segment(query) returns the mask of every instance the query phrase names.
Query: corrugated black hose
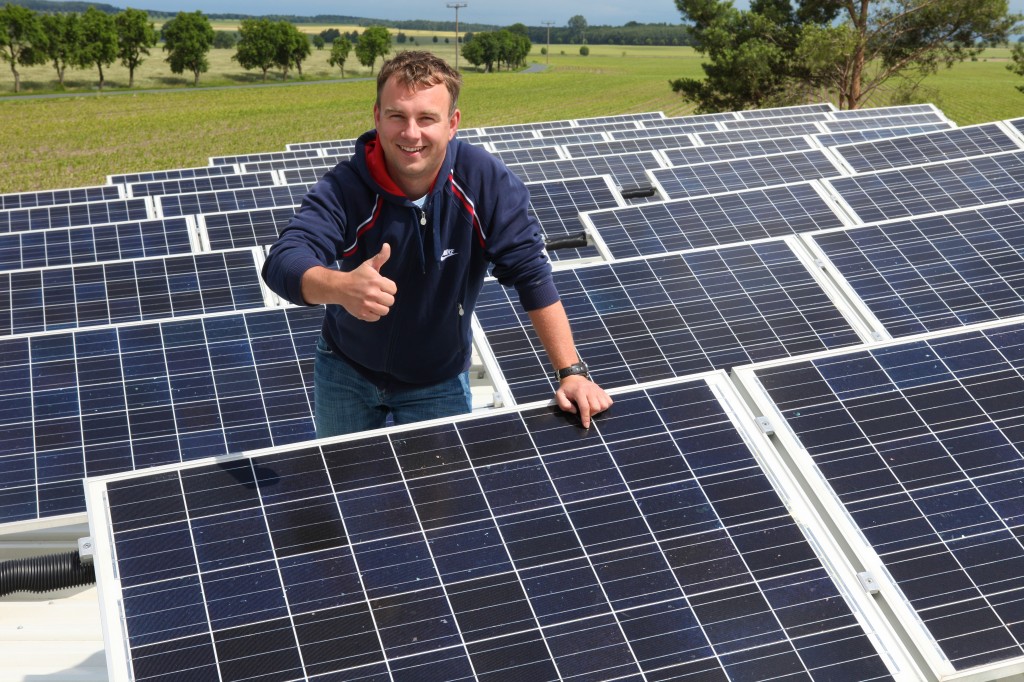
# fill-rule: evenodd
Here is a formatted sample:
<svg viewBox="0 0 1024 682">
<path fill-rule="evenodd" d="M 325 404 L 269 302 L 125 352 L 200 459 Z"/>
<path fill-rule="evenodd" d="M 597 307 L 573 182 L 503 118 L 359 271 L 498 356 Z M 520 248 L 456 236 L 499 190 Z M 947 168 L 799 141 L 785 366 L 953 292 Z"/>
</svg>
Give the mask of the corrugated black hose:
<svg viewBox="0 0 1024 682">
<path fill-rule="evenodd" d="M 0 562 L 0 596 L 22 591 L 44 592 L 95 583 L 95 570 L 92 561 L 82 562 L 78 551 L 72 551 L 63 554 L 17 559 Z"/>
</svg>

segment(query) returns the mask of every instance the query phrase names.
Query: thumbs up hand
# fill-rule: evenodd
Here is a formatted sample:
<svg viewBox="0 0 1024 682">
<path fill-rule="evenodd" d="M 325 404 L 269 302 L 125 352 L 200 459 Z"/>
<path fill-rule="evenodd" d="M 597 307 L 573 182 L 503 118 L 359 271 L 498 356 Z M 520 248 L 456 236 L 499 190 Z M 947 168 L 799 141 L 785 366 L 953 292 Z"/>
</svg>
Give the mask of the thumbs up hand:
<svg viewBox="0 0 1024 682">
<path fill-rule="evenodd" d="M 384 244 L 380 252 L 351 271 L 344 272 L 320 266 L 311 267 L 302 275 L 301 288 L 303 300 L 306 304 L 339 304 L 356 318 L 369 322 L 375 322 L 388 313 L 395 300 L 397 286 L 394 281 L 382 275 L 380 271 L 390 258 L 391 248 L 389 244 Z"/>
</svg>

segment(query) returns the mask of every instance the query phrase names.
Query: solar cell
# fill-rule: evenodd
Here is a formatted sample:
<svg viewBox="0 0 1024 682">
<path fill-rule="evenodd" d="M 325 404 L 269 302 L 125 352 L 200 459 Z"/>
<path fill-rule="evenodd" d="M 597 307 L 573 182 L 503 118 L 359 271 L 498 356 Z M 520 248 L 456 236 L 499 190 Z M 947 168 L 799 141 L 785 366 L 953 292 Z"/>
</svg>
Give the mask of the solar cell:
<svg viewBox="0 0 1024 682">
<path fill-rule="evenodd" d="M 846 224 L 836 206 L 813 183 L 798 183 L 773 188 L 749 190 L 713 196 L 653 203 L 648 205 L 587 212 L 580 217 L 590 231 L 597 234 L 611 256 L 617 259 L 750 241 L 842 226 Z"/>
<path fill-rule="evenodd" d="M 832 157 L 823 150 L 808 150 L 761 156 L 650 170 L 649 174 L 664 196 L 674 199 L 706 195 L 751 188 L 764 187 L 836 176 L 844 174 Z"/>
<path fill-rule="evenodd" d="M 298 206 L 311 187 L 313 183 L 296 184 L 257 188 L 219 191 L 154 197 L 157 211 L 161 217 L 179 216 L 263 208 Z"/>
<path fill-rule="evenodd" d="M 94 264 L 23 270 L 0 274 L 0 336 L 204 314 L 265 306 L 256 254 L 251 250 L 237 251 L 170 256 Z"/>
<path fill-rule="evenodd" d="M 71 204 L 121 199 L 125 198 L 124 187 L 117 185 L 109 185 L 69 189 L 61 189 L 16 193 L 0 194 L 0 210 Z"/>
<path fill-rule="evenodd" d="M 1019 618 L 1022 596 L 1021 491 L 1024 486 L 1024 433 L 1021 428 L 1021 394 L 1024 389 L 1024 327 L 1005 323 L 792 361 L 736 370 L 737 376 L 771 422 L 779 441 L 816 488 L 822 505 L 879 591 L 879 597 L 919 642 L 930 667 L 928 679 L 1010 679 L 1019 676 L 1024 656 Z"/>
<path fill-rule="evenodd" d="M 823 263 L 832 268 L 866 305 L 891 337 L 901 337 L 975 323 L 998 320 L 1024 314 L 1024 202 L 1006 204 L 824 233 L 809 236 Z"/>
<path fill-rule="evenodd" d="M 116 682 L 122 679 L 400 680 L 692 680 L 791 679 L 850 682 L 893 679 L 875 632 L 816 554 L 807 528 L 798 525 L 759 462 L 752 436 L 736 425 L 722 395 L 724 383 L 691 382 L 623 393 L 611 414 L 583 433 L 545 407 L 263 453 L 257 456 L 90 482 L 89 507 L 96 537 L 108 632 L 125 634 L 110 643 Z"/>
<path fill-rule="evenodd" d="M 1024 198 L 1024 152 L 1004 152 L 976 158 L 927 164 L 919 166 L 821 180 L 860 222 L 868 223 L 1014 200 Z"/>
<path fill-rule="evenodd" d="M 814 149 L 809 137 L 798 137 L 758 140 L 703 146 L 660 150 L 671 165 L 676 166 L 692 165 L 692 164 L 797 151 Z"/>
<path fill-rule="evenodd" d="M 835 147 L 833 151 L 855 172 L 864 172 L 952 159 L 979 156 L 1005 151 L 1020 150 L 1024 145 L 1017 138 L 1010 136 L 997 122 L 890 139 L 852 144 Z"/>
<path fill-rule="evenodd" d="M 172 219 L 122 223 L 0 234 L 0 271 L 116 260 L 187 253 L 193 250 L 192 238 L 195 228 L 191 216 Z"/>
<path fill-rule="evenodd" d="M 4 338 L 0 339 L 0 392 L 0 523 L 84 511 L 81 477 L 142 468 L 311 439 L 314 434 L 312 423 L 312 351 L 323 320 L 321 307 L 264 310 Z"/>
<path fill-rule="evenodd" d="M 757 361 L 861 343 L 862 338 L 786 241 L 774 241 L 604 264 L 583 265 L 555 272 L 556 285 L 571 322 L 577 349 L 603 387 L 614 387 L 683 376 Z M 500 370 L 499 389 L 509 391 L 504 404 L 516 404 L 549 398 L 555 390 L 545 354 L 525 314 L 517 307 L 515 295 L 489 279 L 485 284 L 475 314 Z"/>
<path fill-rule="evenodd" d="M 141 221 L 157 218 L 151 198 L 139 198 L 104 201 L 20 209 L 0 210 L 0 233 L 10 233 L 134 221 Z"/>
</svg>

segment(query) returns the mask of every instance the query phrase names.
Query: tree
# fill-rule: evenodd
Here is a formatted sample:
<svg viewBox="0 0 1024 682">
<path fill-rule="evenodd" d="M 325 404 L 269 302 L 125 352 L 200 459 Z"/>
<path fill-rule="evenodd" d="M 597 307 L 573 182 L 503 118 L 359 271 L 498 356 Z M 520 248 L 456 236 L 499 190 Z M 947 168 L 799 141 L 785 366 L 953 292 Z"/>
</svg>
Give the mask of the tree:
<svg viewBox="0 0 1024 682">
<path fill-rule="evenodd" d="M 577 42 L 581 44 L 586 42 L 586 33 L 588 25 L 587 20 L 581 15 L 575 15 L 569 19 L 567 24 L 572 42 Z"/>
<path fill-rule="evenodd" d="M 332 43 L 343 35 L 338 29 L 334 28 L 329 28 L 320 32 L 319 36 L 322 37 L 325 43 Z"/>
<path fill-rule="evenodd" d="M 819 56 L 799 65 L 810 71 L 810 78 L 823 76 L 816 68 L 823 66 L 832 76 L 828 83 L 836 94 L 841 108 L 856 109 L 892 79 L 917 82 L 944 66 L 948 67 L 977 55 L 987 46 L 1006 42 L 1019 17 L 1009 15 L 1008 0 L 870 0 L 866 2 L 839 0 L 841 23 L 834 25 L 806 26 L 801 36 L 802 53 Z M 836 45 L 832 60 L 821 60 L 820 51 L 831 45 Z"/>
<path fill-rule="evenodd" d="M 99 90 L 102 91 L 105 83 L 104 67 L 109 67 L 118 57 L 118 35 L 113 16 L 99 10 L 94 6 L 90 6 L 82 16 L 80 22 L 80 33 L 81 43 L 76 55 L 77 59 L 77 65 L 83 68 L 94 66 L 98 69 L 99 79 Z"/>
<path fill-rule="evenodd" d="M 20 75 L 17 66 L 30 66 L 45 63 L 46 55 L 42 49 L 45 39 L 39 17 L 32 11 L 20 6 L 7 4 L 0 11 L 0 39 L 3 43 L 0 58 L 9 64 L 14 78 L 14 92 L 20 92 Z"/>
<path fill-rule="evenodd" d="M 342 78 L 344 78 L 344 65 L 352 49 L 352 45 L 347 37 L 342 37 L 337 39 L 333 42 L 331 52 L 328 59 L 329 66 L 338 66 L 341 70 Z"/>
<path fill-rule="evenodd" d="M 78 63 L 77 52 L 81 44 L 79 18 L 77 13 L 45 14 L 41 18 L 44 40 L 42 47 L 47 59 L 52 63 L 57 73 L 59 84 L 63 86 L 67 66 Z"/>
<path fill-rule="evenodd" d="M 1007 65 L 1007 69 L 1020 76 L 1024 76 L 1024 42 L 1019 41 L 1012 47 L 1011 58 L 1011 62 Z M 1024 85 L 1017 85 L 1017 89 L 1024 94 Z"/>
<path fill-rule="evenodd" d="M 976 54 L 988 44 L 1004 41 L 1016 19 L 1008 15 L 1008 0 L 796 0 L 795 6 L 788 0 L 752 0 L 748 11 L 735 10 L 729 0 L 676 0 L 676 5 L 688 23 L 697 51 L 709 58 L 702 66 L 706 78 L 671 80 L 672 89 L 698 104 L 698 113 L 795 103 L 809 98 L 813 92 L 836 98 L 841 108 L 857 108 L 893 78 L 905 84 L 935 72 L 940 65 L 948 66 Z"/>
<path fill-rule="evenodd" d="M 321 34 L 317 34 L 312 37 L 312 43 L 315 48 L 319 51 L 324 49 L 326 42 Z"/>
<path fill-rule="evenodd" d="M 149 49 L 157 44 L 157 33 L 146 12 L 139 10 L 128 8 L 114 16 L 117 39 L 117 55 L 120 59 L 122 65 L 129 69 L 129 87 L 134 87 L 134 69 L 143 63 L 142 55 L 150 55 Z"/>
<path fill-rule="evenodd" d="M 375 62 L 378 57 L 385 57 L 391 50 L 391 39 L 387 27 L 377 25 L 368 27 L 359 37 L 358 41 L 355 45 L 355 54 L 360 63 L 364 66 L 369 67 L 372 75 Z"/>
<path fill-rule="evenodd" d="M 279 63 L 282 67 L 286 79 L 290 66 L 295 66 L 301 79 L 302 76 L 302 62 L 311 55 L 312 50 L 309 38 L 294 25 L 288 22 L 281 22 L 280 30 L 282 43 L 280 49 Z"/>
<path fill-rule="evenodd" d="M 238 41 L 238 34 L 234 31 L 215 30 L 215 35 L 212 47 L 216 49 L 231 49 L 235 47 Z"/>
<path fill-rule="evenodd" d="M 164 49 L 169 53 L 166 59 L 173 73 L 180 74 L 187 70 L 194 74 L 194 85 L 198 85 L 200 74 L 208 70 L 209 64 L 206 56 L 213 43 L 215 32 L 207 19 L 200 10 L 190 13 L 180 12 L 162 27 L 165 42 Z"/>
<path fill-rule="evenodd" d="M 243 19 L 239 28 L 239 40 L 236 47 L 236 53 L 232 56 L 232 60 L 237 61 L 244 69 L 262 69 L 262 80 L 266 82 L 269 69 L 278 64 L 277 60 L 280 40 L 282 36 L 278 25 L 266 18 Z"/>
</svg>

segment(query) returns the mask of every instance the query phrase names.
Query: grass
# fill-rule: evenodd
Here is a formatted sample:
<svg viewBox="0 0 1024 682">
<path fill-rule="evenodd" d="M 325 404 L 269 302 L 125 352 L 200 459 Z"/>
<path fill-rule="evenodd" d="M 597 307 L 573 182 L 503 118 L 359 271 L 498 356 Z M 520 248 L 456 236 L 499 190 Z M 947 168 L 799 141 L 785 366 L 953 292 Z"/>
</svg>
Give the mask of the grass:
<svg viewBox="0 0 1024 682">
<path fill-rule="evenodd" d="M 315 53 L 304 71 L 309 81 L 295 87 L 283 85 L 278 75 L 269 87 L 167 89 L 169 85 L 182 85 L 190 79 L 170 75 L 160 56 L 153 54 L 137 75 L 138 88 L 126 91 L 127 74 L 111 68 L 110 79 L 122 89 L 99 95 L 36 99 L 11 97 L 0 101 L 0 144 L 7 172 L 0 174 L 0 193 L 104 184 L 108 174 L 207 165 L 210 156 L 279 150 L 291 142 L 355 137 L 370 126 L 374 84 L 362 67 L 343 81 L 314 81 L 341 76 L 339 71 L 326 67 L 326 51 Z M 466 73 L 461 105 L 464 127 L 660 110 L 671 116 L 688 113 L 693 109 L 672 92 L 667 81 L 682 76 L 701 76 L 700 59 L 690 48 L 593 46 L 588 57 L 579 56 L 578 47 L 553 45 L 548 57 L 536 45 L 531 60 L 550 66 L 544 73 Z M 1005 69 L 1005 57 L 994 51 L 987 59 L 963 63 L 927 79 L 928 97 L 959 125 L 1017 117 L 1024 108 L 1024 96 L 1014 88 L 1021 79 Z M 229 59 L 232 51 L 216 50 L 201 85 L 259 84 L 259 75 L 245 72 Z M 31 81 L 42 87 L 51 76 L 42 69 Z M 453 62 L 455 53 L 441 43 L 436 51 Z M 73 84 L 85 74 L 74 71 Z"/>
</svg>

